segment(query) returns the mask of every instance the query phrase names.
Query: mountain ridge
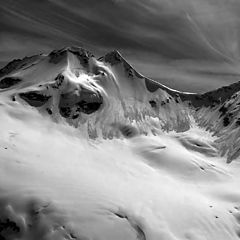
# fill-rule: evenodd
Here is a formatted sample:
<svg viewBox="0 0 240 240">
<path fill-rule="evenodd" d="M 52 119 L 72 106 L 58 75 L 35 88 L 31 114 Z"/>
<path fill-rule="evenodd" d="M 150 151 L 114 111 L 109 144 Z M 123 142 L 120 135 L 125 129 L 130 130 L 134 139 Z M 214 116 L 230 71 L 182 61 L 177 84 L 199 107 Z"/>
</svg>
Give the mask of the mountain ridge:
<svg viewBox="0 0 240 240">
<path fill-rule="evenodd" d="M 124 124 L 133 125 L 140 134 L 157 134 L 158 130 L 184 132 L 191 128 L 193 123 L 210 131 L 219 138 L 219 145 L 222 149 L 226 149 L 230 143 L 226 140 L 226 136 L 233 141 L 239 141 L 240 110 L 238 101 L 240 93 L 240 81 L 205 93 L 186 93 L 175 90 L 142 75 L 131 66 L 118 51 L 114 50 L 97 59 L 93 54 L 83 48 L 75 47 L 67 47 L 62 49 L 53 51 L 48 54 L 43 54 L 26 57 L 21 60 L 14 60 L 0 70 L 0 87 L 1 97 L 7 101 L 30 105 L 45 115 L 51 115 L 55 122 L 64 120 L 77 128 L 83 125 L 91 139 L 101 136 L 105 138 L 120 137 L 118 128 L 112 127 Z M 229 154 L 229 162 L 236 157 L 236 151 L 239 152 L 237 145 Z M 228 136 L 227 131 L 235 133 Z M 226 154 L 224 150 L 221 154 Z"/>
<path fill-rule="evenodd" d="M 156 84 L 155 89 L 154 88 L 150 91 L 154 91 L 158 87 L 162 87 L 165 89 L 163 90 L 168 89 L 175 92 L 180 93 L 192 94 L 201 95 L 207 95 L 215 91 L 219 91 L 220 89 L 224 89 L 233 86 L 240 85 L 240 80 L 237 82 L 227 85 L 218 88 L 213 90 L 207 91 L 201 93 L 187 92 L 179 91 L 179 90 L 168 87 L 163 84 L 145 76 L 139 72 L 130 64 L 127 61 L 118 50 L 113 50 L 109 52 L 102 56 L 97 58 L 97 60 L 101 61 L 105 61 L 113 65 L 123 62 L 128 65 L 128 68 L 132 69 L 138 77 L 143 78 L 145 78 L 153 82 Z M 79 56 L 94 57 L 94 55 L 90 52 L 84 48 L 75 46 L 71 46 L 69 47 L 65 47 L 58 50 L 53 50 L 48 54 L 40 53 L 42 54 L 36 54 L 32 56 L 25 56 L 24 58 L 14 59 L 8 63 L 0 69 L 0 78 L 10 73 L 11 69 L 17 70 L 17 69 L 21 68 L 22 65 L 31 60 L 35 58 L 42 57 L 43 55 L 57 58 L 57 56 L 61 55 L 61 54 L 69 51 L 79 55 Z M 151 89 L 151 87 L 148 88 Z"/>
</svg>

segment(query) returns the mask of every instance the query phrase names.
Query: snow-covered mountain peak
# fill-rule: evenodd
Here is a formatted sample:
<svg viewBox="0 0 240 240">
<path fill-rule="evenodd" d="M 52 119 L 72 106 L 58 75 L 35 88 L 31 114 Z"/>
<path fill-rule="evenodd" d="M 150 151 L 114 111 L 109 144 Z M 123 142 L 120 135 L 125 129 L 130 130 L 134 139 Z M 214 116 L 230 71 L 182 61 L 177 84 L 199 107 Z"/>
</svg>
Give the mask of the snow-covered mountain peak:
<svg viewBox="0 0 240 240">
<path fill-rule="evenodd" d="M 41 114 L 50 116 L 54 121 L 65 121 L 71 125 L 85 130 L 92 139 L 101 136 L 108 138 L 117 137 L 121 135 L 117 126 L 128 125 L 135 127 L 140 134 L 156 134 L 160 131 L 172 131 L 183 132 L 189 129 L 194 124 L 206 128 L 220 137 L 226 136 L 226 129 L 236 132 L 233 136 L 238 136 L 239 129 L 238 118 L 240 118 L 237 101 L 240 88 L 240 84 L 236 83 L 204 94 L 185 93 L 172 89 L 146 77 L 136 71 L 122 56 L 118 51 L 113 51 L 98 59 L 91 53 L 83 48 L 75 47 L 67 47 L 50 53 L 37 55 L 19 60 L 15 60 L 0 70 L 0 85 L 1 97 L 5 103 L 19 103 L 24 106 L 29 106 L 38 110 Z M 229 143 L 225 139 L 221 142 L 225 145 Z M 235 154 L 235 149 L 231 155 Z"/>
<path fill-rule="evenodd" d="M 57 63 L 63 59 L 66 59 L 69 53 L 70 53 L 77 57 L 82 65 L 87 66 L 90 58 L 94 57 L 94 55 L 85 49 L 80 47 L 73 46 L 71 47 L 66 47 L 62 49 L 53 51 L 48 55 L 50 59 L 49 62 L 57 64 Z"/>
<path fill-rule="evenodd" d="M 120 52 L 116 50 L 114 50 L 101 57 L 98 59 L 101 61 L 107 62 L 111 64 L 112 65 L 118 64 L 124 61 L 124 59 Z"/>
</svg>

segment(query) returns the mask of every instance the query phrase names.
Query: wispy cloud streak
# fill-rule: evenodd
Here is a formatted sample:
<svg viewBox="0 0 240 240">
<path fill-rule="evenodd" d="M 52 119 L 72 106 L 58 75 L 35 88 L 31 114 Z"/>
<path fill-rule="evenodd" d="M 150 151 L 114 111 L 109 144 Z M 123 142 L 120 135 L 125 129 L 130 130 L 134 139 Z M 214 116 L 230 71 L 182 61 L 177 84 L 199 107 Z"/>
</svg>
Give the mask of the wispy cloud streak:
<svg viewBox="0 0 240 240">
<path fill-rule="evenodd" d="M 79 45 L 87 48 L 96 54 L 101 55 L 113 49 L 119 49 L 125 57 L 140 65 L 147 61 L 153 64 L 152 66 L 168 62 L 191 61 L 196 63 L 204 61 L 221 64 L 234 65 L 239 61 L 240 17 L 240 2 L 232 0 L 227 1 L 221 0 L 115 0 L 41 0 L 7 0 L 0 0 L 0 13 L 1 17 L 0 36 L 0 62 L 6 62 L 15 57 L 20 57 L 62 47 L 68 45 Z M 157 78 L 161 72 L 152 72 L 153 77 Z"/>
</svg>

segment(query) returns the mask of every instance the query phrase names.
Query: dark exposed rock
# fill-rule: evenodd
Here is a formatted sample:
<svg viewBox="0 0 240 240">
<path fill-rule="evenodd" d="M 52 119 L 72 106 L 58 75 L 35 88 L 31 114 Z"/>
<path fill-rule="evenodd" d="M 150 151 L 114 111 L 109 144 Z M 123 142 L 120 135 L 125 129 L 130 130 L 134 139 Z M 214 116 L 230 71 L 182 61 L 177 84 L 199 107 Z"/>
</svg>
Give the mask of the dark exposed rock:
<svg viewBox="0 0 240 240">
<path fill-rule="evenodd" d="M 201 94 L 190 94 L 178 92 L 175 92 L 169 89 L 157 82 L 153 80 L 146 78 L 145 79 L 145 84 L 148 91 L 152 93 L 157 91 L 159 88 L 162 89 L 167 92 L 170 96 L 175 97 L 175 100 L 178 104 L 179 100 L 176 99 L 177 96 L 183 102 L 187 101 L 191 103 L 192 107 L 196 108 L 203 107 L 214 107 L 220 104 L 223 104 L 226 100 L 231 99 L 233 95 L 235 99 L 236 98 L 236 94 L 240 89 L 240 82 L 235 83 L 229 86 L 226 86 L 213 91 L 208 92 Z"/>
<path fill-rule="evenodd" d="M 52 84 L 51 85 L 52 88 L 57 89 L 61 86 L 64 80 L 64 76 L 61 74 L 57 74 L 59 75 L 55 78 L 55 82 Z"/>
<path fill-rule="evenodd" d="M 72 119 L 75 119 L 79 117 L 79 114 L 77 113 L 75 114 L 73 114 Z"/>
<path fill-rule="evenodd" d="M 47 111 L 49 115 L 52 115 L 53 113 L 51 109 L 50 108 L 46 108 L 46 112 Z"/>
<path fill-rule="evenodd" d="M 77 239 L 77 237 L 72 233 L 68 234 L 70 235 L 71 239 Z"/>
<path fill-rule="evenodd" d="M 207 107 L 211 105 L 212 103 L 221 104 L 225 102 L 226 100 L 231 99 L 233 95 L 235 95 L 239 90 L 240 92 L 240 82 L 238 82 L 231 84 L 232 85 L 222 87 L 216 90 L 215 90 L 202 94 L 202 105 Z"/>
<path fill-rule="evenodd" d="M 124 136 L 127 138 L 131 138 L 136 136 L 138 132 L 137 133 L 137 129 L 132 126 L 128 125 L 120 125 L 119 128 L 120 131 L 123 135 Z"/>
<path fill-rule="evenodd" d="M 160 84 L 158 84 L 158 83 L 147 78 L 145 78 L 145 84 L 148 91 L 152 93 L 156 91 L 160 88 Z"/>
<path fill-rule="evenodd" d="M 160 83 L 154 80 L 144 77 L 145 81 L 145 85 L 148 91 L 152 93 L 157 91 L 159 88 L 167 92 L 171 97 L 176 98 L 181 98 L 182 100 L 185 99 L 183 100 L 188 100 L 189 96 L 186 94 L 180 92 L 174 91 L 173 91 L 170 89 L 166 87 Z M 196 94 L 191 94 L 194 95 Z"/>
<path fill-rule="evenodd" d="M 228 110 L 228 108 L 223 105 L 219 110 L 220 114 L 221 113 L 220 117 L 224 116 L 227 112 Z"/>
<path fill-rule="evenodd" d="M 3 68 L 0 70 L 0 77 L 4 76 L 5 75 L 10 73 L 11 71 L 16 70 L 17 67 L 18 69 L 18 64 L 19 66 L 22 60 L 20 59 L 15 59 L 9 63 Z"/>
<path fill-rule="evenodd" d="M 125 71 L 127 75 L 127 77 L 132 78 L 134 77 L 134 71 L 132 67 L 125 61 L 123 61 L 123 64 Z"/>
<path fill-rule="evenodd" d="M 98 59 L 99 61 L 103 61 L 107 63 L 110 63 L 112 66 L 115 65 L 122 63 L 125 72 L 129 78 L 133 78 L 135 75 L 138 78 L 144 78 L 144 76 L 142 75 L 133 68 L 121 55 L 118 51 L 114 50 L 114 51 L 108 53 L 104 56 L 103 56 Z"/>
<path fill-rule="evenodd" d="M 70 117 L 71 113 L 71 108 L 69 107 L 61 107 L 59 108 L 60 112 L 60 113 L 63 117 L 68 118 Z"/>
<path fill-rule="evenodd" d="M 20 78 L 10 77 L 6 77 L 0 80 L 0 89 L 5 89 L 13 86 L 18 83 L 22 81 Z"/>
<path fill-rule="evenodd" d="M 149 101 L 149 102 L 152 108 L 156 108 L 157 106 L 157 105 L 156 101 L 152 100 Z"/>
<path fill-rule="evenodd" d="M 67 57 L 68 52 L 69 52 L 75 55 L 78 59 L 81 65 L 85 68 L 87 68 L 89 63 L 89 58 L 94 57 L 94 55 L 88 51 L 80 47 L 67 47 L 69 48 L 64 48 L 60 50 L 56 50 L 52 51 L 49 55 L 50 59 L 49 62 L 52 63 L 56 64 L 60 62 Z"/>
<path fill-rule="evenodd" d="M 78 104 L 76 105 L 80 107 L 80 111 L 87 114 L 90 114 L 98 110 L 100 107 L 102 103 L 100 102 L 87 102 L 84 100 L 81 101 L 77 103 Z"/>
<path fill-rule="evenodd" d="M 14 236 L 17 237 L 16 234 L 18 234 L 20 231 L 20 227 L 13 221 L 8 218 L 3 220 L 1 218 L 0 221 L 0 240 L 8 240 L 9 235 L 10 236 Z"/>
<path fill-rule="evenodd" d="M 60 114 L 64 117 L 68 119 L 71 115 L 73 119 L 78 117 L 76 116 L 78 116 L 80 112 L 82 112 L 86 114 L 90 114 L 98 110 L 102 104 L 103 103 L 103 99 L 100 93 L 94 92 L 87 89 L 81 88 L 80 93 L 78 92 L 74 92 L 74 91 L 69 93 L 63 94 L 61 96 L 59 104 Z"/>
<path fill-rule="evenodd" d="M 91 58 L 95 56 L 90 52 L 82 48 L 78 47 L 70 47 L 72 48 L 68 48 L 68 51 L 75 55 L 76 57 L 77 55 L 78 61 L 79 59 L 81 65 L 85 68 L 87 68 L 89 64 L 89 58 Z"/>
<path fill-rule="evenodd" d="M 20 229 L 15 222 L 11 221 L 8 217 L 6 220 L 0 220 L 0 232 L 5 231 L 3 230 L 8 230 L 8 229 L 14 232 L 20 232 Z"/>
<path fill-rule="evenodd" d="M 67 51 L 64 49 L 60 49 L 62 50 L 55 50 L 53 51 L 48 55 L 50 59 L 49 60 L 50 63 L 52 63 L 56 64 L 60 62 L 67 57 Z"/>
<path fill-rule="evenodd" d="M 238 118 L 236 122 L 236 126 L 240 126 L 240 118 Z"/>
<path fill-rule="evenodd" d="M 29 92 L 21 93 L 18 95 L 30 105 L 36 107 L 40 107 L 44 105 L 51 97 L 52 96 L 47 96 L 43 94 L 40 92 L 34 91 Z"/>
<path fill-rule="evenodd" d="M 89 103 L 83 100 L 84 101 L 81 101 L 72 106 L 64 107 L 59 106 L 60 112 L 60 113 L 63 117 L 68 118 L 73 114 L 72 119 L 76 119 L 79 115 L 80 112 L 82 112 L 86 114 L 91 114 L 97 111 L 100 107 L 102 103 L 100 102 L 91 102 Z M 75 106 L 76 108 L 73 107 Z"/>
<path fill-rule="evenodd" d="M 223 123 L 224 128 L 225 127 L 229 125 L 230 124 L 230 120 L 228 116 L 226 116 L 225 118 L 224 116 Z"/>
<path fill-rule="evenodd" d="M 106 55 L 98 59 L 101 61 L 104 61 L 111 64 L 111 65 L 115 65 L 120 63 L 122 62 L 122 58 L 118 51 L 115 50 L 111 52 L 106 54 Z"/>
<path fill-rule="evenodd" d="M 22 59 L 15 59 L 9 63 L 4 67 L 1 69 L 0 70 L 0 78 L 12 72 L 13 71 L 19 70 L 20 69 L 26 65 L 27 63 L 32 61 L 32 62 L 36 60 L 39 56 L 40 55 L 33 55 L 35 56 L 27 57 L 26 57 Z"/>
</svg>

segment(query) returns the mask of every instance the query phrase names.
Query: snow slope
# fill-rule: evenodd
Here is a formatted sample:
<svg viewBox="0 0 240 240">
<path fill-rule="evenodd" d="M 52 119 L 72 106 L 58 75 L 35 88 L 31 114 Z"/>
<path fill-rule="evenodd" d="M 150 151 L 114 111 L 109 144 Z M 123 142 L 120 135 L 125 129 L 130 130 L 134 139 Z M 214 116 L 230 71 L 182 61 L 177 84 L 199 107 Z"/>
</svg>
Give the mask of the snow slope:
<svg viewBox="0 0 240 240">
<path fill-rule="evenodd" d="M 185 93 L 174 90 L 141 75 L 116 51 L 97 59 L 89 52 L 81 48 L 71 47 L 44 54 L 13 61 L 0 71 L 0 156 L 0 239 L 37 239 L 91 239 L 118 240 L 122 239 L 161 240 L 187 240 L 240 239 L 240 165 L 238 144 L 239 140 L 238 97 L 240 87 L 239 83 L 204 94 Z"/>
</svg>

